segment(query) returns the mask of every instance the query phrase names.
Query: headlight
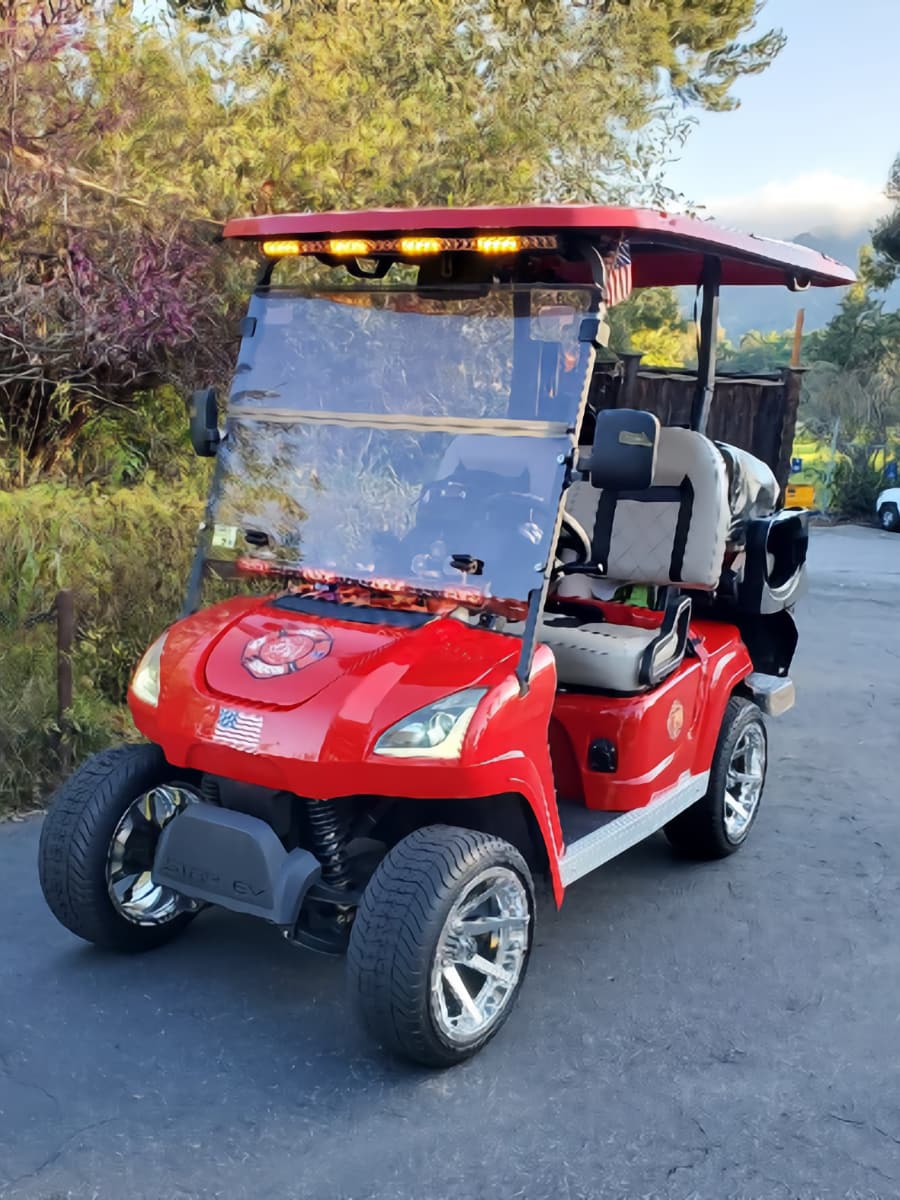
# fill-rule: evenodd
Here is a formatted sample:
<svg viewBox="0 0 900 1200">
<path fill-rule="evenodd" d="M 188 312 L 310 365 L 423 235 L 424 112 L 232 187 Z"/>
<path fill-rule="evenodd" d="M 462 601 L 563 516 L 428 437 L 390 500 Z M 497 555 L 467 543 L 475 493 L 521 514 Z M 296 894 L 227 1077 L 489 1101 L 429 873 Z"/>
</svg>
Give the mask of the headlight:
<svg viewBox="0 0 900 1200">
<path fill-rule="evenodd" d="M 155 707 L 158 703 L 160 687 L 160 661 L 167 634 L 163 633 L 147 650 L 140 661 L 132 679 L 131 689 L 140 700 Z"/>
<path fill-rule="evenodd" d="M 375 754 L 397 757 L 425 757 L 447 759 L 459 757 L 466 732 L 478 704 L 489 689 L 483 688 L 472 688 L 453 694 L 409 715 L 386 730 L 379 738 L 374 747 Z"/>
</svg>

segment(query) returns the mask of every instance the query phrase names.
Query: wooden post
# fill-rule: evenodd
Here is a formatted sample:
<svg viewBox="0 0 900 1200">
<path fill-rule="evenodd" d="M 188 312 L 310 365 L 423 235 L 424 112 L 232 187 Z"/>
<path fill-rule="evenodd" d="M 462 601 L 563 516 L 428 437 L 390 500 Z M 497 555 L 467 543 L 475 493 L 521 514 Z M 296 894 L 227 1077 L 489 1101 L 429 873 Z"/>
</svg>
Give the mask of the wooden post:
<svg viewBox="0 0 900 1200">
<path fill-rule="evenodd" d="M 627 408 L 634 407 L 637 378 L 643 354 L 642 352 L 628 352 L 620 355 L 623 365 L 623 374 L 616 407 L 623 407 Z"/>
<path fill-rule="evenodd" d="M 797 312 L 795 322 L 792 352 L 791 356 L 790 365 L 793 369 L 799 368 L 800 364 L 802 339 L 805 313 L 805 309 L 801 308 Z"/>
<path fill-rule="evenodd" d="M 66 771 L 70 767 L 71 747 L 66 738 L 68 715 L 73 699 L 73 683 L 71 655 L 74 637 L 74 606 L 73 595 L 70 590 L 65 589 L 58 592 L 56 599 L 57 631 L 57 713 L 59 732 L 59 752 L 61 764 Z"/>
</svg>

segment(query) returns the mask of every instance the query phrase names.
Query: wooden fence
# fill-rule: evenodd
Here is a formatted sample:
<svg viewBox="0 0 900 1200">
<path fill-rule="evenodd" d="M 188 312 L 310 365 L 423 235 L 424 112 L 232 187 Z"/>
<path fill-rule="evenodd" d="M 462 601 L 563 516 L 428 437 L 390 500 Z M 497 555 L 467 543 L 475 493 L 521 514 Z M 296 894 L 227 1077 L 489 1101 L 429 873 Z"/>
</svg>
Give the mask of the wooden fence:
<svg viewBox="0 0 900 1200">
<path fill-rule="evenodd" d="M 710 437 L 747 450 L 767 463 L 773 470 L 783 493 L 788 483 L 803 371 L 788 368 L 780 372 L 743 375 L 724 373 L 717 375 L 715 397 L 712 404 L 707 431 Z M 638 356 L 629 356 L 620 378 L 610 378 L 602 390 L 601 407 L 631 407 L 653 412 L 663 425 L 688 425 L 697 377 L 686 370 L 674 368 L 640 368 Z"/>
</svg>

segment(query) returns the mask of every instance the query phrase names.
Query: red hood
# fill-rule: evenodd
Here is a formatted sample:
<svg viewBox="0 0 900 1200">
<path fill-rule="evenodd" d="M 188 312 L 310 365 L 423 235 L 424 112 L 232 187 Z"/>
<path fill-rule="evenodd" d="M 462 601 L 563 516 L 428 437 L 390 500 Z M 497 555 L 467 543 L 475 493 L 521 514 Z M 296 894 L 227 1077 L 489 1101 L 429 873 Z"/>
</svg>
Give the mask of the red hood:
<svg viewBox="0 0 900 1200">
<path fill-rule="evenodd" d="M 214 693 L 232 699 L 282 708 L 293 707 L 310 699 L 331 683 L 393 647 L 404 630 L 390 627 L 340 624 L 305 618 L 269 607 L 247 613 L 228 628 L 213 645 L 204 664 L 205 683 Z"/>
<path fill-rule="evenodd" d="M 272 709 L 288 709 L 303 705 L 329 688 L 327 709 L 342 708 L 350 701 L 353 708 L 378 710 L 391 692 L 406 712 L 451 693 L 506 674 L 518 650 L 518 641 L 504 638 L 449 617 L 434 617 L 417 626 L 364 623 L 289 612 L 263 602 L 248 608 L 245 601 L 236 609 L 226 604 L 187 620 L 173 630 L 165 651 L 177 651 L 190 640 L 195 654 L 200 642 L 207 641 L 200 653 L 203 687 L 214 697 Z M 205 641 L 204 634 L 212 633 L 212 614 L 218 615 L 214 636 Z M 233 618 L 225 625 L 225 613 Z"/>
</svg>

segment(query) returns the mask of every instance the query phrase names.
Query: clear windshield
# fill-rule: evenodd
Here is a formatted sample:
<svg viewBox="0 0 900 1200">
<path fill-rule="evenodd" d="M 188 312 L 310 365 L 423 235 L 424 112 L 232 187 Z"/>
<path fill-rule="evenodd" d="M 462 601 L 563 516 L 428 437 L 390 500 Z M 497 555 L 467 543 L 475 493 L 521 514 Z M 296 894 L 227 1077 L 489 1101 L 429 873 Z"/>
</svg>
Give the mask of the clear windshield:
<svg viewBox="0 0 900 1200">
<path fill-rule="evenodd" d="M 561 490 L 561 456 L 568 454 L 589 366 L 589 349 L 578 337 L 582 317 L 590 306 L 590 291 L 496 288 L 478 293 L 442 295 L 419 291 L 355 291 L 312 294 L 267 290 L 254 297 L 250 312 L 256 328 L 244 339 L 230 401 L 228 435 L 220 450 L 207 559 L 247 574 L 270 572 L 310 580 L 338 578 L 367 585 L 459 596 L 461 592 L 525 601 L 550 553 Z"/>
</svg>

